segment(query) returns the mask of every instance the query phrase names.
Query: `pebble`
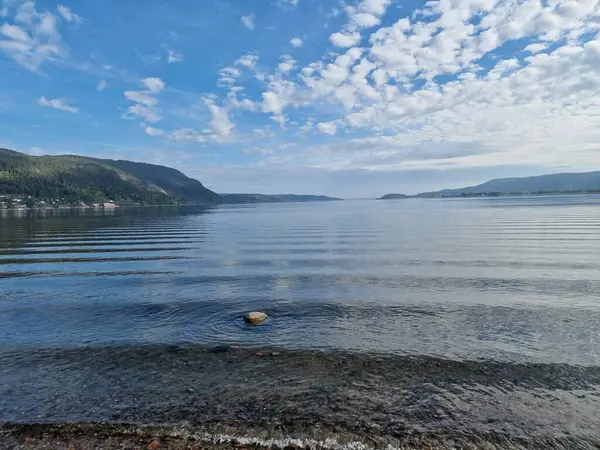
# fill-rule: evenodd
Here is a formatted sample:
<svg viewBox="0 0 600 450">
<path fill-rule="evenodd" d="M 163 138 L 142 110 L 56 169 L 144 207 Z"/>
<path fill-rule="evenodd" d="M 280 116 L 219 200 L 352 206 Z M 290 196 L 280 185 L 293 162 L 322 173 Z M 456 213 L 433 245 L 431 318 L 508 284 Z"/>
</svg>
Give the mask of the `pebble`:
<svg viewBox="0 0 600 450">
<path fill-rule="evenodd" d="M 160 442 L 157 440 L 153 440 L 147 447 L 148 450 L 153 450 L 157 449 L 160 445 Z"/>
<path fill-rule="evenodd" d="M 266 355 L 265 354 L 264 352 L 256 352 L 255 355 L 256 356 L 262 357 Z"/>
<path fill-rule="evenodd" d="M 277 357 L 278 356 L 280 356 L 280 352 L 273 352 L 272 351 L 271 356 Z"/>
</svg>

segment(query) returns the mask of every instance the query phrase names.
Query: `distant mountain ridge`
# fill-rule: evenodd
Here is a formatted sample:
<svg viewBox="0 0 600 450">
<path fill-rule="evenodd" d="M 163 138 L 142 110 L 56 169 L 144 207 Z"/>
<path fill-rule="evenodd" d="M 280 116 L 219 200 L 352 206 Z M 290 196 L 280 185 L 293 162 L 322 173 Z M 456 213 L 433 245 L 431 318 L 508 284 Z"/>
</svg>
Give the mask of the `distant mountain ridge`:
<svg viewBox="0 0 600 450">
<path fill-rule="evenodd" d="M 417 197 L 453 197 L 474 194 L 519 194 L 573 192 L 590 191 L 600 191 L 600 171 L 577 173 L 562 173 L 527 177 L 494 179 L 479 185 L 455 189 L 446 189 L 438 191 L 418 194 Z"/>
<path fill-rule="evenodd" d="M 336 201 L 342 201 L 342 198 L 332 197 L 321 195 L 311 195 L 289 194 L 276 194 L 274 196 L 283 200 L 283 201 L 294 202 L 305 202 Z"/>
<path fill-rule="evenodd" d="M 242 193 L 238 194 L 221 194 L 222 203 L 227 204 L 240 204 L 263 203 L 301 202 L 314 202 L 337 201 L 344 200 L 339 198 L 331 197 L 320 195 L 309 195 L 287 194 L 266 195 L 264 194 L 245 194 Z"/>
<path fill-rule="evenodd" d="M 244 204 L 267 203 L 280 203 L 284 201 L 279 198 L 272 196 L 261 194 L 221 194 L 221 202 L 224 204 Z"/>
<path fill-rule="evenodd" d="M 71 155 L 51 156 L 32 156 L 6 149 L 0 149 L 0 195 L 30 196 L 37 199 L 58 199 L 67 203 L 83 202 L 92 203 L 111 201 L 122 203 L 147 204 L 220 203 L 221 199 L 219 195 L 203 186 L 201 182 L 188 177 L 174 169 L 157 165 L 119 160 L 102 159 Z"/>
</svg>

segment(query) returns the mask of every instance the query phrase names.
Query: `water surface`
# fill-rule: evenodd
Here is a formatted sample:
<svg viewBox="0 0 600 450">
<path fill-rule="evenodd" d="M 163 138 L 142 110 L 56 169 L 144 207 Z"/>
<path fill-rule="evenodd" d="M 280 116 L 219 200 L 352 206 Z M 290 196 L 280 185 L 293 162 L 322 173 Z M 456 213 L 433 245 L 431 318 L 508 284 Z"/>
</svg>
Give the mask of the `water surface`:
<svg viewBox="0 0 600 450">
<path fill-rule="evenodd" d="M 0 421 L 23 422 L 97 421 L 198 424 L 219 421 L 256 426 L 278 422 L 295 430 L 321 426 L 365 432 L 392 435 L 403 430 L 455 430 L 525 434 L 593 436 L 600 427 L 600 257 L 600 196 L 517 197 L 513 198 L 375 201 L 233 206 L 210 208 L 155 208 L 123 209 L 112 212 L 81 211 L 2 213 L 0 228 Z M 261 327 L 247 327 L 240 316 L 250 310 L 267 311 L 270 319 Z M 257 349 L 265 349 L 266 357 L 254 356 Z"/>
</svg>

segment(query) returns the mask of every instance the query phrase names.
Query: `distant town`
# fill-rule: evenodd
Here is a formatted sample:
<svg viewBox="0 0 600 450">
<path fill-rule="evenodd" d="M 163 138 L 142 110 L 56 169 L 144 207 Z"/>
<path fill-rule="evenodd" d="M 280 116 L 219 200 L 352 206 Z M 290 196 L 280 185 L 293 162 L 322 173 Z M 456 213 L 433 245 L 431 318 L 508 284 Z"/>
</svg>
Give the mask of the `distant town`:
<svg viewBox="0 0 600 450">
<path fill-rule="evenodd" d="M 69 202 L 65 199 L 49 199 L 43 200 L 35 198 L 31 196 L 3 195 L 0 195 L 0 209 L 14 209 L 18 210 L 35 209 L 61 209 L 80 208 L 113 209 L 120 206 L 113 201 L 109 201 L 101 203 L 86 203 L 82 201 Z"/>
</svg>

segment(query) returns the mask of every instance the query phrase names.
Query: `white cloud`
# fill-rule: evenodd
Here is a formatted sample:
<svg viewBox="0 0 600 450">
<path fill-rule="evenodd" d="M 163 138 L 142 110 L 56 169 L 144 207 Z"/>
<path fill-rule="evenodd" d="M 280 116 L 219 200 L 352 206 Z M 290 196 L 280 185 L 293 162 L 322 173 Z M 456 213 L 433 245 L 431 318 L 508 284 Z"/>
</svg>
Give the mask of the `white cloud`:
<svg viewBox="0 0 600 450">
<path fill-rule="evenodd" d="M 0 28 L 0 51 L 26 69 L 37 73 L 46 62 L 58 60 L 66 54 L 58 28 L 57 16 L 48 12 L 39 13 L 36 9 L 33 1 L 26 1 L 18 5 L 12 18 L 12 23 L 4 23 Z M 10 11 L 7 7 L 5 12 L 10 22 Z"/>
<path fill-rule="evenodd" d="M 78 107 L 72 106 L 67 104 L 64 100 L 60 99 L 47 99 L 43 96 L 39 98 L 38 102 L 40 106 L 52 108 L 54 109 L 72 113 L 76 113 L 79 111 Z"/>
<path fill-rule="evenodd" d="M 321 122 L 316 125 L 317 130 L 322 133 L 325 134 L 331 135 L 335 135 L 337 131 L 337 126 L 335 122 Z"/>
<path fill-rule="evenodd" d="M 96 88 L 96 90 L 100 92 L 104 90 L 108 85 L 108 83 L 104 80 L 100 80 L 97 85 Z"/>
<path fill-rule="evenodd" d="M 226 67 L 219 70 L 218 75 L 218 86 L 230 86 L 234 84 L 238 79 L 241 75 L 241 71 L 235 67 Z"/>
<path fill-rule="evenodd" d="M 0 33 L 12 40 L 20 42 L 27 43 L 31 41 L 31 39 L 27 32 L 19 27 L 14 25 L 4 24 L 0 29 Z"/>
<path fill-rule="evenodd" d="M 368 28 L 373 27 L 380 24 L 380 18 L 370 13 L 356 13 L 351 18 L 351 24 L 357 28 Z"/>
<path fill-rule="evenodd" d="M 275 0 L 275 5 L 281 8 L 286 9 L 292 9 L 297 7 L 299 3 L 299 0 Z"/>
<path fill-rule="evenodd" d="M 164 130 L 153 127 L 143 123 L 141 125 L 145 133 L 149 135 L 150 136 L 160 136 L 164 134 Z"/>
<path fill-rule="evenodd" d="M 212 118 L 209 124 L 216 138 L 228 137 L 236 126 L 230 121 L 227 109 L 216 105 L 212 99 L 205 99 L 204 102 L 211 113 Z"/>
<path fill-rule="evenodd" d="M 167 61 L 167 63 L 171 64 L 176 63 L 183 61 L 184 57 L 183 54 L 176 52 L 172 50 L 168 50 Z"/>
<path fill-rule="evenodd" d="M 290 42 L 292 46 L 297 48 L 302 47 L 303 43 L 303 41 L 302 39 L 298 37 L 294 37 L 294 38 L 290 40 Z"/>
<path fill-rule="evenodd" d="M 62 5 L 58 5 L 57 9 L 59 13 L 66 21 L 71 23 L 74 22 L 79 22 L 83 19 L 78 15 L 72 12 L 69 7 Z"/>
<path fill-rule="evenodd" d="M 128 119 L 138 118 L 150 123 L 156 123 L 162 120 L 161 113 L 157 106 L 159 101 L 153 96 L 158 94 L 164 90 L 166 84 L 160 78 L 151 77 L 140 80 L 140 83 L 146 90 L 138 91 L 124 91 L 124 98 L 134 103 L 128 109 L 124 117 Z"/>
<path fill-rule="evenodd" d="M 360 42 L 362 38 L 358 30 L 370 28 L 380 24 L 381 18 L 385 13 L 387 8 L 391 4 L 391 0 L 363 0 L 355 6 L 346 6 L 345 10 L 348 15 L 349 20 L 347 24 L 343 27 L 342 31 L 334 33 L 330 35 L 330 40 L 335 46 L 345 48 L 355 46 Z"/>
<path fill-rule="evenodd" d="M 279 76 L 275 76 L 270 79 L 267 87 L 267 91 L 262 94 L 261 110 L 266 113 L 271 113 L 271 118 L 283 128 L 288 121 L 288 118 L 284 111 L 287 106 L 294 104 L 294 96 L 296 92 L 296 86 L 293 82 L 284 79 Z"/>
<path fill-rule="evenodd" d="M 547 48 L 547 44 L 545 43 L 534 43 L 525 47 L 525 51 L 529 52 L 533 54 L 539 53 Z"/>
<path fill-rule="evenodd" d="M 147 121 L 147 122 L 154 123 L 161 121 L 162 119 L 161 115 L 155 107 L 146 106 L 141 104 L 134 104 L 128 108 L 128 113 L 124 118 L 140 118 Z"/>
<path fill-rule="evenodd" d="M 330 40 L 335 46 L 340 47 L 351 47 L 357 44 L 361 39 L 360 33 L 356 32 L 337 32 L 330 35 Z"/>
<path fill-rule="evenodd" d="M 147 88 L 150 93 L 157 93 L 161 92 L 164 88 L 165 84 L 160 78 L 150 77 L 141 80 L 141 84 Z"/>
<path fill-rule="evenodd" d="M 241 19 L 242 24 L 248 29 L 252 32 L 255 28 L 255 18 L 254 14 L 251 14 L 247 16 L 243 16 Z"/>
<path fill-rule="evenodd" d="M 270 125 L 260 128 L 254 128 L 253 131 L 253 135 L 258 137 L 261 138 L 274 137 L 275 133 L 272 129 Z"/>
<path fill-rule="evenodd" d="M 200 133 L 190 128 L 180 128 L 182 129 L 177 129 L 172 132 L 169 136 L 170 139 L 178 141 L 186 141 L 205 142 L 206 138 Z"/>
<path fill-rule="evenodd" d="M 362 11 L 379 16 L 385 15 L 386 9 L 391 5 L 391 0 L 363 0 L 359 6 L 359 11 Z"/>
<path fill-rule="evenodd" d="M 328 113 L 338 105 L 343 108 L 338 120 L 316 123 L 312 119 L 299 128 L 301 134 L 315 127 L 320 133 L 335 134 L 342 127 L 350 134 L 357 131 L 370 137 L 345 140 L 337 144 L 315 147 L 297 156 L 303 163 L 326 169 L 406 170 L 430 168 L 492 166 L 514 161 L 525 164 L 560 164 L 568 161 L 600 165 L 597 143 L 600 136 L 600 83 L 597 74 L 600 69 L 599 0 L 542 3 L 532 0 L 499 0 L 429 1 L 423 10 L 376 31 L 364 42 L 365 48 L 352 47 L 361 41 L 359 30 L 377 25 L 391 2 L 373 0 L 346 7 L 348 22 L 339 33 L 332 33 L 331 40 L 336 46 L 350 49 L 343 55 L 330 55 L 301 69 L 301 83 L 284 79 L 288 66 L 278 66 L 278 75 L 267 77 L 268 85 L 262 94 L 260 109 L 283 126 L 290 122 L 287 111 L 300 105 L 313 105 L 317 117 L 321 104 L 331 104 Z M 480 58 L 492 52 L 496 63 L 491 69 L 478 64 Z M 507 42 L 513 42 L 516 49 L 510 53 L 499 50 Z"/>
<path fill-rule="evenodd" d="M 142 104 L 146 106 L 155 106 L 159 101 L 151 95 L 151 92 L 133 91 L 125 91 L 124 95 L 126 99 L 136 103 Z"/>
<path fill-rule="evenodd" d="M 282 55 L 281 60 L 281 61 L 278 65 L 278 69 L 280 73 L 287 73 L 293 70 L 296 66 L 296 61 L 289 55 Z"/>
<path fill-rule="evenodd" d="M 246 54 L 238 59 L 237 61 L 233 64 L 242 66 L 247 68 L 251 70 L 255 70 L 256 69 L 256 65 L 259 59 L 258 55 L 252 54 Z"/>
<path fill-rule="evenodd" d="M 249 154 L 269 155 L 274 153 L 275 152 L 271 149 L 260 147 L 258 148 L 248 148 L 243 150 L 244 153 Z"/>
</svg>

